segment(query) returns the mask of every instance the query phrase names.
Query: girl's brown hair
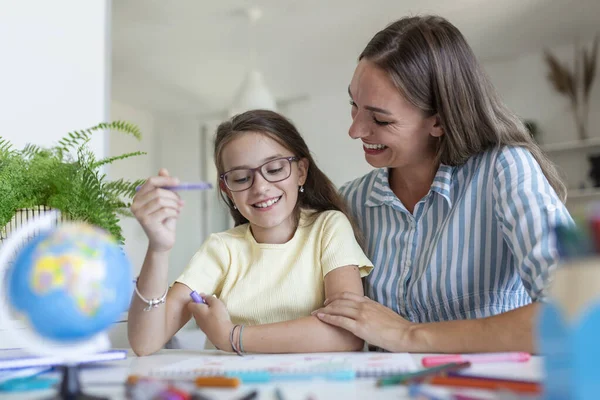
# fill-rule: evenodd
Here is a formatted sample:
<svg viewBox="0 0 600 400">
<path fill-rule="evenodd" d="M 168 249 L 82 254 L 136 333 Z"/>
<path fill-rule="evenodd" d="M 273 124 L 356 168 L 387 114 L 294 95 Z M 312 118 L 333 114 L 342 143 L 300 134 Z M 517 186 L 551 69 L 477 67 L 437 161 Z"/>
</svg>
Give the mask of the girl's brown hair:
<svg viewBox="0 0 600 400">
<path fill-rule="evenodd" d="M 297 222 L 299 218 L 300 209 L 315 210 L 315 216 L 324 211 L 331 210 L 342 211 L 350 221 L 357 241 L 362 246 L 363 242 L 361 233 L 354 220 L 348 212 L 346 204 L 331 181 L 317 166 L 303 138 L 293 124 L 287 119 L 278 113 L 267 110 L 251 110 L 235 116 L 219 125 L 217 129 L 214 150 L 214 158 L 219 181 L 221 174 L 225 173 L 222 158 L 222 154 L 225 146 L 238 136 L 250 132 L 264 134 L 276 141 L 293 153 L 295 157 L 307 160 L 309 164 L 303 193 L 299 193 L 298 201 L 295 207 Z M 235 207 L 231 200 L 221 188 L 221 196 L 228 207 L 236 226 L 249 222 Z"/>
<path fill-rule="evenodd" d="M 522 147 L 530 151 L 540 166 L 547 179 L 562 201 L 566 201 L 566 189 L 555 167 L 536 144 L 520 119 L 506 107 L 477 60 L 472 50 L 459 30 L 446 19 L 436 16 L 418 16 L 403 18 L 393 23 L 375 35 L 358 58 L 369 60 L 388 73 L 401 94 L 427 116 L 438 115 L 444 132 L 439 144 L 437 157 L 440 162 L 449 165 L 461 165 L 471 157 L 491 148 L 509 145 Z"/>
</svg>

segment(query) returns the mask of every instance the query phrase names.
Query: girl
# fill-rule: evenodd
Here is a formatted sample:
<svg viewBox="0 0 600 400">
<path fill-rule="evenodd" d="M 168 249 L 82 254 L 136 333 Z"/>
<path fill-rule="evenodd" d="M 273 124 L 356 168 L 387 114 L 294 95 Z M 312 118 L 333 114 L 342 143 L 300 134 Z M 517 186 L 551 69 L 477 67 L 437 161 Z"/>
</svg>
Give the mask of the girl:
<svg viewBox="0 0 600 400">
<path fill-rule="evenodd" d="M 321 306 L 326 298 L 346 291 L 363 296 L 361 277 L 368 275 L 373 266 L 359 246 L 360 237 L 346 214 L 344 205 L 333 184 L 316 165 L 305 142 L 294 126 L 278 113 L 257 109 L 234 117 L 218 127 L 214 152 L 221 193 L 237 226 L 225 232 L 210 235 L 173 286 L 165 291 L 168 266 L 168 254 L 175 241 L 175 225 L 183 204 L 175 193 L 161 188 L 179 183 L 164 170 L 146 182 L 135 197 L 131 209 L 148 236 L 149 244 L 129 313 L 128 334 L 133 351 L 140 356 L 158 351 L 193 315 L 197 324 L 216 347 L 227 351 L 264 353 L 349 351 L 362 349 L 363 341 L 346 331 L 320 321 L 310 313 Z M 199 291 L 205 304 L 191 301 L 190 291 Z"/>
</svg>

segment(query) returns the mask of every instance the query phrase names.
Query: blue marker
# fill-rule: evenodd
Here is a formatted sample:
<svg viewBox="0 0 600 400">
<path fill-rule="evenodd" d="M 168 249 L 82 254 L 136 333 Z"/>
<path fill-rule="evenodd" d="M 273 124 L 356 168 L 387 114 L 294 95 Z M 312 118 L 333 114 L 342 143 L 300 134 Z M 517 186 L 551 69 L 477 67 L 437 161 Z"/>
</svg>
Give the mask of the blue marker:
<svg viewBox="0 0 600 400">
<path fill-rule="evenodd" d="M 321 379 L 333 381 L 346 381 L 355 379 L 356 375 L 354 371 L 350 370 L 334 370 L 330 371 L 325 371 L 315 372 L 309 371 L 305 372 L 273 373 L 266 371 L 242 371 L 226 373 L 226 376 L 239 378 L 244 384 L 252 384 L 274 382 L 299 381 L 303 381 L 315 379 Z"/>
<path fill-rule="evenodd" d="M 195 303 L 197 303 L 206 304 L 206 303 L 202 297 L 201 297 L 195 290 L 190 293 L 190 296 Z"/>
<path fill-rule="evenodd" d="M 179 185 L 173 186 L 164 186 L 160 188 L 174 191 L 195 190 L 207 190 L 212 189 L 212 184 L 211 184 L 207 182 L 201 182 L 197 183 L 183 183 Z M 136 186 L 136 191 L 140 190 L 142 186 L 138 186 L 137 188 Z"/>
</svg>

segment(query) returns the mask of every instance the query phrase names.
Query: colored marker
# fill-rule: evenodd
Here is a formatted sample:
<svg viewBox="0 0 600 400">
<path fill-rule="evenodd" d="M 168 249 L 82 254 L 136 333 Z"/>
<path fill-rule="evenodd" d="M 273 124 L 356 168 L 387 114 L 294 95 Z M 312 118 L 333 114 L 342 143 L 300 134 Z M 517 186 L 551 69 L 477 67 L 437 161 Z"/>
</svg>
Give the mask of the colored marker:
<svg viewBox="0 0 600 400">
<path fill-rule="evenodd" d="M 407 373 L 385 378 L 379 379 L 377 383 L 378 386 L 386 386 L 410 383 L 415 382 L 420 382 L 432 376 L 442 374 L 467 368 L 471 366 L 471 362 L 467 362 L 446 364 L 411 373 Z"/>
<path fill-rule="evenodd" d="M 458 363 L 467 361 L 473 363 L 484 363 L 507 362 L 526 362 L 530 360 L 530 354 L 523 352 L 509 352 L 505 353 L 470 354 L 456 354 L 432 356 L 424 357 L 421 364 L 425 367 L 434 367 L 440 365 L 451 363 Z"/>
<path fill-rule="evenodd" d="M 190 296 L 195 303 L 197 303 L 206 304 L 206 303 L 202 297 L 201 297 L 195 290 L 190 293 Z"/>
<path fill-rule="evenodd" d="M 537 394 L 541 393 L 541 385 L 535 382 L 529 382 L 509 380 L 478 378 L 463 376 L 434 376 L 424 380 L 423 383 L 431 385 L 436 385 L 461 388 L 481 389 L 492 390 L 507 390 L 518 393 L 522 393 Z"/>
<path fill-rule="evenodd" d="M 179 185 L 173 186 L 162 186 L 161 188 L 174 191 L 195 190 L 205 190 L 212 189 L 212 184 L 205 182 L 201 182 L 197 183 L 183 183 Z M 141 186 L 136 187 L 136 191 L 138 191 L 143 187 Z"/>
<path fill-rule="evenodd" d="M 241 383 L 240 379 L 233 377 L 212 376 L 212 377 L 206 376 L 208 377 L 197 377 L 194 382 L 197 387 L 219 387 L 223 388 L 226 387 L 233 388 L 238 387 Z"/>
</svg>

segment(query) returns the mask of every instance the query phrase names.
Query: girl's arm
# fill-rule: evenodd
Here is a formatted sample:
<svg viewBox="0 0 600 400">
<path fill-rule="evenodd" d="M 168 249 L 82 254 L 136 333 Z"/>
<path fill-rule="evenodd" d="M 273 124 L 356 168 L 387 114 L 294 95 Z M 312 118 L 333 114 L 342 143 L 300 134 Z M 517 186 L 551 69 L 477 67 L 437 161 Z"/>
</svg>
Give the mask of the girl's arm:
<svg viewBox="0 0 600 400">
<path fill-rule="evenodd" d="M 256 353 L 329 352 L 340 351 L 355 351 L 363 349 L 363 341 L 348 331 L 324 323 L 314 316 L 309 316 L 295 320 L 270 324 L 243 327 L 242 342 L 244 351 Z M 198 325 L 205 333 L 211 342 L 221 349 L 232 351 L 230 343 L 230 332 L 233 327 L 224 304 L 214 297 L 206 297 L 207 306 L 200 304 L 190 303 L 188 307 L 193 313 Z M 354 265 L 349 265 L 332 270 L 324 277 L 325 289 L 326 298 L 345 292 L 350 292 L 358 296 L 363 296 L 363 289 L 358 267 Z M 238 328 L 234 338 L 235 344 L 239 343 Z"/>
<path fill-rule="evenodd" d="M 133 351 L 139 356 L 149 355 L 161 349 L 167 341 L 189 321 L 191 314 L 186 306 L 190 301 L 190 289 L 183 284 L 175 283 L 168 291 L 166 303 L 147 311 L 143 311 L 147 304 L 134 294 L 129 311 L 128 320 L 128 338 Z M 138 290 L 146 299 L 162 297 L 166 289 L 167 276 L 168 254 L 164 253 L 156 253 L 148 250 L 138 282 Z"/>
<path fill-rule="evenodd" d="M 178 178 L 170 177 L 166 169 L 161 169 L 158 176 L 149 178 L 135 195 L 131 208 L 132 212 L 143 228 L 149 240 L 148 248 L 137 284 L 137 289 L 146 300 L 161 298 L 168 287 L 168 260 L 169 252 L 174 245 L 176 221 L 182 207 L 183 203 L 175 193 L 161 187 L 179 184 Z M 148 305 L 134 292 L 128 315 L 128 338 L 134 352 L 138 355 L 148 355 L 160 349 L 191 317 L 185 306 L 189 299 L 189 290 L 183 285 L 177 284 L 169 290 L 166 303 L 144 312 Z"/>
</svg>

